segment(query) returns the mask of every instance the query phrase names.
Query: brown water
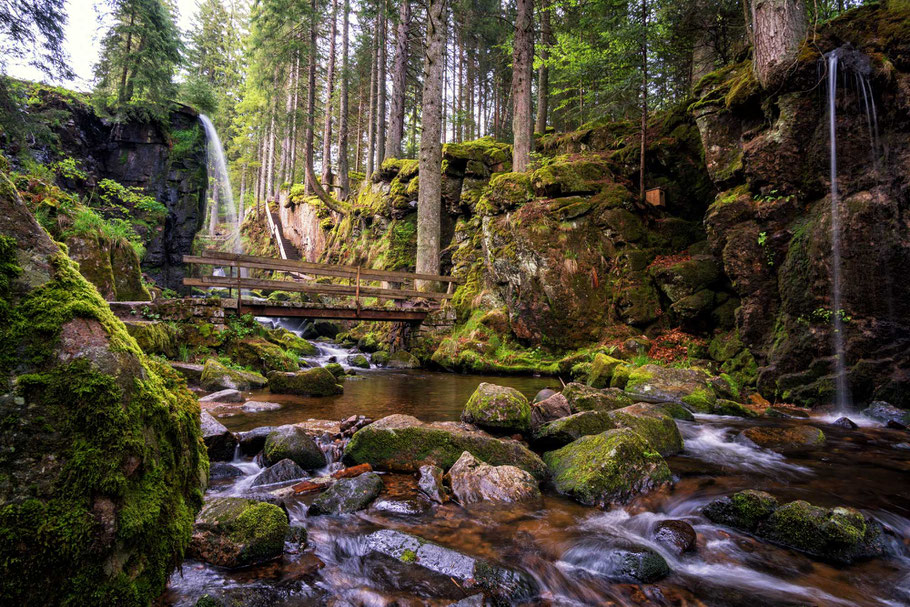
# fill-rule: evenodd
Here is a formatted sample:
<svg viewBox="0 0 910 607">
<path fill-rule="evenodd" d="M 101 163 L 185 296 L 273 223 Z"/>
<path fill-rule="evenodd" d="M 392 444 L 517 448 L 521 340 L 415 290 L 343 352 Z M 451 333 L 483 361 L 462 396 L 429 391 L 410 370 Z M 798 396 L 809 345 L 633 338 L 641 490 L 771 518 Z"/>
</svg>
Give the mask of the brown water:
<svg viewBox="0 0 910 607">
<path fill-rule="evenodd" d="M 882 429 L 844 430 L 818 421 L 775 421 L 779 424 L 812 423 L 824 429 L 829 441 L 824 448 L 788 457 L 732 442 L 739 429 L 761 422 L 703 415 L 696 423 L 678 422 L 685 439 L 685 452 L 667 460 L 677 478 L 674 487 L 638 498 L 624 507 L 606 511 L 584 507 L 545 491 L 544 503 L 531 507 L 509 506 L 464 508 L 454 504 L 433 507 L 417 498 L 415 478 L 405 475 L 384 475 L 385 491 L 369 510 L 342 517 L 305 517 L 309 497 L 288 501 L 290 517 L 306 526 L 311 538 L 306 551 L 285 554 L 280 561 L 242 571 L 227 571 L 189 560 L 173 578 L 163 604 L 191 605 L 205 592 L 239 595 L 249 605 L 450 605 L 456 599 L 419 575 L 404 575 L 375 567 L 363 558 L 363 535 L 382 527 L 410 532 L 454 549 L 527 571 L 543 589 L 535 605 L 655 605 L 768 606 L 825 605 L 891 606 L 910 605 L 910 451 L 898 446 L 910 439 L 907 433 Z M 894 533 L 894 556 L 839 569 L 709 522 L 699 512 L 710 499 L 746 488 L 767 489 L 782 500 L 803 499 L 821 505 L 850 505 L 876 517 Z M 408 413 L 426 420 L 456 420 L 466 399 L 481 380 L 512 385 L 530 396 L 553 381 L 529 378 L 486 378 L 422 372 L 374 372 L 345 384 L 345 396 L 328 399 L 280 399 L 285 406 L 277 412 L 238 415 L 221 420 L 235 430 L 316 418 L 340 419 L 356 413 L 376 418 L 394 412 Z M 609 547 L 634 543 L 660 551 L 673 573 L 661 582 L 649 585 L 610 582 L 593 574 Z M 650 540 L 653 526 L 667 518 L 688 520 L 698 532 L 697 550 L 678 558 Z M 212 489 L 227 494 L 244 485 L 242 480 Z M 279 400 L 276 396 L 258 394 L 258 400 Z M 257 466 L 248 462 L 241 465 L 251 473 Z"/>
</svg>

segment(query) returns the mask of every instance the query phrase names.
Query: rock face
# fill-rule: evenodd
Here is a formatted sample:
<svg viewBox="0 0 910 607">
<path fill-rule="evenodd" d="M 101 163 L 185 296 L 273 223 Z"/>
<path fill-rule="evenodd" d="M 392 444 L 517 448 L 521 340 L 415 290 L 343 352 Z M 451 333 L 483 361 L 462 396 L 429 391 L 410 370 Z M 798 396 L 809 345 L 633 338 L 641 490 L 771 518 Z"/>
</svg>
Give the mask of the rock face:
<svg viewBox="0 0 910 607">
<path fill-rule="evenodd" d="M 202 411 L 200 415 L 200 421 L 203 438 L 210 460 L 215 461 L 229 461 L 233 459 L 234 452 L 237 445 L 237 438 L 222 424 L 206 411 Z"/>
<path fill-rule="evenodd" d="M 321 468 L 326 465 L 326 457 L 314 440 L 301 428 L 291 425 L 287 425 L 275 429 L 268 434 L 263 447 L 263 455 L 268 462 L 279 462 L 284 459 L 289 459 L 305 470 L 311 470 Z"/>
<path fill-rule="evenodd" d="M 479 460 L 466 451 L 461 456 L 447 473 L 453 494 L 462 505 L 483 502 L 491 502 L 512 503 L 538 500 L 542 497 L 535 478 L 529 473 L 514 466 L 491 466 Z"/>
<path fill-rule="evenodd" d="M 229 368 L 214 359 L 208 359 L 205 363 L 202 373 L 200 383 L 207 390 L 223 390 L 227 389 L 246 390 L 263 387 L 267 384 L 267 380 L 259 374 Z"/>
<path fill-rule="evenodd" d="M 671 473 L 665 461 L 643 438 L 630 429 L 614 429 L 595 435 L 583 437 L 558 450 L 544 453 L 544 460 L 550 470 L 552 482 L 557 491 L 570 496 L 585 505 L 606 505 L 616 502 L 623 502 L 640 493 L 646 492 L 671 480 Z"/>
<path fill-rule="evenodd" d="M 298 480 L 307 476 L 306 472 L 294 461 L 286 458 L 281 460 L 262 471 L 254 478 L 250 485 L 252 487 L 257 487 L 265 485 L 269 485 L 280 484 Z"/>
<path fill-rule="evenodd" d="M 344 459 L 347 464 L 370 463 L 375 469 L 414 473 L 422 466 L 429 463 L 448 470 L 466 450 L 491 465 L 514 465 L 532 474 L 535 478 L 542 479 L 546 472 L 546 467 L 539 457 L 516 441 L 495 438 L 482 432 L 474 431 L 460 424 L 446 422 L 426 424 L 411 416 L 397 414 L 383 418 L 357 431 L 345 449 Z"/>
<path fill-rule="evenodd" d="M 526 397 L 516 389 L 483 382 L 479 385 L 466 404 L 461 416 L 463 421 L 474 424 L 484 429 L 505 434 L 527 432 L 531 425 L 531 408 Z"/>
<path fill-rule="evenodd" d="M 192 521 L 201 505 L 208 464 L 201 438 L 198 403 L 183 381 L 167 366 L 146 357 L 103 300 L 35 221 L 6 177 L 0 171 L 0 421 L 0 536 L 0 602 L 7 604 L 80 604 L 88 587 L 95 603 L 147 605 L 163 591 L 167 578 L 189 544 Z"/>
<path fill-rule="evenodd" d="M 368 472 L 355 477 L 339 479 L 316 499 L 307 510 L 309 515 L 345 514 L 364 509 L 382 492 L 383 483 L 379 475 L 373 472 Z"/>
<path fill-rule="evenodd" d="M 281 555 L 289 528 L 288 518 L 282 509 L 275 505 L 249 499 L 225 497 L 209 499 L 197 518 L 189 553 L 194 557 L 222 567 L 239 567 L 266 561 Z"/>
<path fill-rule="evenodd" d="M 329 371 L 320 367 L 294 373 L 289 373 L 273 371 L 268 376 L 268 384 L 271 392 L 285 394 L 292 394 L 304 396 L 329 396 L 343 393 L 342 385 L 337 384 L 335 376 Z"/>
</svg>

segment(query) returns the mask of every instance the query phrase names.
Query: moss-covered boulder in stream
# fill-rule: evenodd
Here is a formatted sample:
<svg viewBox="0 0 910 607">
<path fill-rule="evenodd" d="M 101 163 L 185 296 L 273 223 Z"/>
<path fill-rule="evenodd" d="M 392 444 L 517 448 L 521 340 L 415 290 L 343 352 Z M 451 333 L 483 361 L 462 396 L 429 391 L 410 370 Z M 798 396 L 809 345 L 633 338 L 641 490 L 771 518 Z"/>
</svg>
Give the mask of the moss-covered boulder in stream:
<svg viewBox="0 0 910 607">
<path fill-rule="evenodd" d="M 286 351 L 291 352 L 299 356 L 309 357 L 318 355 L 318 350 L 315 345 L 291 332 L 282 328 L 278 328 L 268 332 L 266 336 L 267 340 L 279 346 Z"/>
<path fill-rule="evenodd" d="M 599 389 L 576 382 L 571 382 L 561 391 L 575 411 L 607 411 L 622 408 L 634 404 L 633 398 L 618 388 Z"/>
<path fill-rule="evenodd" d="M 717 397 L 709 380 L 710 376 L 702 370 L 693 368 L 689 369 L 669 367 L 653 364 L 649 364 L 632 370 L 629 375 L 624 391 L 635 400 L 654 403 L 669 402 L 684 405 L 696 412 L 711 413 Z"/>
<path fill-rule="evenodd" d="M 261 338 L 246 338 L 233 343 L 228 347 L 227 352 L 236 363 L 242 366 L 250 368 L 265 375 L 273 371 L 282 371 L 287 372 L 299 370 L 297 358 L 286 353 L 282 348 L 271 342 Z"/>
<path fill-rule="evenodd" d="M 647 403 L 638 403 L 627 407 L 609 412 L 610 418 L 617 427 L 625 427 L 633 430 L 644 438 L 664 457 L 676 454 L 683 450 L 683 440 L 678 428 L 672 416 L 664 410 L 661 406 Z"/>
<path fill-rule="evenodd" d="M 824 432 L 818 428 L 810 425 L 775 426 L 761 425 L 748 428 L 739 433 L 735 439 L 739 442 L 757 446 L 784 453 L 815 449 L 824 446 L 826 439 Z"/>
<path fill-rule="evenodd" d="M 368 472 L 355 477 L 339 479 L 313 501 L 307 512 L 310 516 L 317 515 L 348 514 L 365 508 L 382 492 L 383 484 L 380 476 L 373 472 Z"/>
<path fill-rule="evenodd" d="M 214 359 L 207 359 L 203 368 L 200 383 L 203 388 L 210 391 L 215 391 L 227 389 L 246 390 L 261 388 L 268 384 L 268 380 L 258 373 L 243 371 L 227 367 Z"/>
<path fill-rule="evenodd" d="M 318 367 L 303 371 L 292 373 L 272 371 L 268 376 L 268 385 L 271 392 L 281 394 L 292 394 L 304 396 L 329 396 L 343 393 L 343 387 L 337 383 L 337 378 L 328 369 Z"/>
<path fill-rule="evenodd" d="M 292 425 L 285 425 L 277 428 L 268 433 L 263 448 L 263 456 L 270 465 L 285 459 L 289 459 L 305 470 L 311 470 L 324 467 L 327 462 L 324 454 L 314 440 L 302 428 Z"/>
<path fill-rule="evenodd" d="M 420 368 L 420 361 L 412 354 L 406 351 L 400 350 L 389 355 L 385 363 L 386 368 L 401 369 L 415 369 Z"/>
<path fill-rule="evenodd" d="M 475 431 L 461 424 L 450 422 L 424 423 L 411 416 L 396 414 L 381 419 L 357 431 L 345 449 L 344 460 L 351 465 L 369 463 L 376 469 L 411 473 L 417 472 L 423 464 L 432 464 L 448 470 L 465 450 L 492 466 L 513 465 L 529 472 L 539 479 L 544 478 L 546 467 L 539 457 L 517 441 L 495 438 L 483 432 Z"/>
<path fill-rule="evenodd" d="M 189 553 L 196 558 L 219 566 L 231 568 L 245 566 L 269 560 L 281 555 L 289 528 L 288 516 L 281 508 L 275 505 L 250 499 L 228 497 L 210 498 L 197 518 Z"/>
<path fill-rule="evenodd" d="M 624 364 L 622 360 L 617 359 L 602 353 L 598 353 L 592 362 L 590 371 L 587 378 L 587 385 L 597 389 L 601 389 L 610 387 L 614 370 L 616 367 Z"/>
<path fill-rule="evenodd" d="M 560 448 L 584 436 L 599 434 L 617 427 L 608 411 L 581 411 L 549 422 L 535 429 L 533 436 L 533 443 L 536 449 L 548 450 Z"/>
<path fill-rule="evenodd" d="M 182 558 L 190 540 L 193 520 L 202 503 L 208 463 L 200 435 L 198 402 L 171 368 L 147 357 L 77 267 L 49 238 L 26 208 L 7 179 L 0 172 L 0 471 L 0 603 L 10 605 L 147 605 L 163 591 L 169 575 Z"/>
<path fill-rule="evenodd" d="M 463 421 L 474 424 L 485 429 L 502 433 L 523 433 L 530 430 L 531 420 L 531 407 L 526 397 L 514 388 L 482 382 L 477 388 L 467 402 L 461 416 Z"/>
<path fill-rule="evenodd" d="M 748 531 L 754 531 L 760 522 L 767 518 L 778 506 L 778 500 L 773 496 L 763 491 L 751 490 L 744 490 L 730 496 L 723 497 L 713 501 L 704 508 L 703 513 L 707 518 L 713 522 Z"/>
<path fill-rule="evenodd" d="M 669 468 L 663 458 L 647 441 L 632 430 L 623 428 L 583 437 L 558 450 L 545 453 L 544 460 L 550 471 L 553 485 L 556 490 L 571 497 L 582 504 L 605 506 L 612 503 L 622 503 L 641 493 L 647 492 L 671 480 L 672 476 Z"/>
</svg>

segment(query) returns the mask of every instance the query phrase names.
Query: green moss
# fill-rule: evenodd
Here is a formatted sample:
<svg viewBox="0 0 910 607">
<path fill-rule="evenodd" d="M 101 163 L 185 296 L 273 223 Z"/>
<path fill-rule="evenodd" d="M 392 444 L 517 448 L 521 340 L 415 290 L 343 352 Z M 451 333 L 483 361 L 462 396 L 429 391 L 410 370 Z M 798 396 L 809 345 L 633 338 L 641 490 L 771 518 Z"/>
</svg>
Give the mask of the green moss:
<svg viewBox="0 0 910 607">
<path fill-rule="evenodd" d="M 131 322 L 125 324 L 129 333 L 135 340 L 145 354 L 156 354 L 170 358 L 176 358 L 178 351 L 178 345 L 179 331 L 173 326 L 165 322 Z"/>
<path fill-rule="evenodd" d="M 512 172 L 510 173 L 501 173 L 493 176 L 486 191 L 481 197 L 477 205 L 477 211 L 482 215 L 496 215 L 513 209 L 524 203 L 531 201 L 534 197 L 530 174 Z"/>
<path fill-rule="evenodd" d="M 766 520 L 778 507 L 778 501 L 771 495 L 763 491 L 745 490 L 728 497 L 717 499 L 706 506 L 703 512 L 707 518 L 713 522 L 726 525 L 747 531 L 754 531 L 762 521 Z"/>
<path fill-rule="evenodd" d="M 417 553 L 410 549 L 405 549 L 401 554 L 399 558 L 402 562 L 407 563 L 412 563 L 416 562 L 417 558 Z"/>
<path fill-rule="evenodd" d="M 481 383 L 466 403 L 462 416 L 464 421 L 478 425 L 485 428 L 507 432 L 526 432 L 530 429 L 531 409 L 527 399 L 517 389 L 486 383 Z"/>
<path fill-rule="evenodd" d="M 271 372 L 268 376 L 268 383 L 270 391 L 281 394 L 292 394 L 308 396 L 328 396 L 342 393 L 344 388 L 336 383 L 336 377 L 328 370 L 324 368 L 314 368 L 295 373 Z"/>
<path fill-rule="evenodd" d="M 748 418 L 757 417 L 757 413 L 736 402 L 724 399 L 717 399 L 712 408 L 712 412 L 718 415 L 722 415 L 744 417 Z"/>
<path fill-rule="evenodd" d="M 711 413 L 716 399 L 714 392 L 707 389 L 698 389 L 681 398 L 682 402 L 694 411 L 704 413 Z"/>
<path fill-rule="evenodd" d="M 649 444 L 663 456 L 673 455 L 683 450 L 683 439 L 673 418 L 659 406 L 644 403 L 640 403 L 609 412 L 609 415 L 615 426 L 629 428 L 647 440 Z"/>
<path fill-rule="evenodd" d="M 594 358 L 587 380 L 588 385 L 595 388 L 605 388 L 610 386 L 614 370 L 619 366 L 623 365 L 623 361 L 612 357 L 602 353 L 598 353 Z"/>
<path fill-rule="evenodd" d="M 228 349 L 228 353 L 237 364 L 254 370 L 260 373 L 266 374 L 272 371 L 296 371 L 299 367 L 297 356 L 288 354 L 281 347 L 262 338 L 246 338 L 232 343 Z"/>
<path fill-rule="evenodd" d="M 207 359 L 204 365 L 200 381 L 202 387 L 208 390 L 235 389 L 245 390 L 262 387 L 268 383 L 265 377 L 258 373 L 238 370 L 229 367 L 214 359 Z"/>
</svg>

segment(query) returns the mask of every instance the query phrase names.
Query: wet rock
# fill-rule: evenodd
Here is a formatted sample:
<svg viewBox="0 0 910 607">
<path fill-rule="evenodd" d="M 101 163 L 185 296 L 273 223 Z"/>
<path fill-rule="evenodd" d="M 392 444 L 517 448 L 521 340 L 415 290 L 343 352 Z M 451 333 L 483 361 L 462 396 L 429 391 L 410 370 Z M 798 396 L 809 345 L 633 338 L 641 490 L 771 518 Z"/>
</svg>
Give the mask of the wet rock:
<svg viewBox="0 0 910 607">
<path fill-rule="evenodd" d="M 339 429 L 344 436 L 351 436 L 359 429 L 368 425 L 374 421 L 372 419 L 362 415 L 356 415 L 348 418 L 341 423 Z"/>
<path fill-rule="evenodd" d="M 889 420 L 884 426 L 889 429 L 902 430 L 907 430 L 908 426 L 900 422 L 893 420 Z"/>
<path fill-rule="evenodd" d="M 411 416 L 397 414 L 380 419 L 356 432 L 345 449 L 344 459 L 347 464 L 371 463 L 375 469 L 414 473 L 424 464 L 438 465 L 444 469 L 450 468 L 465 450 L 492 465 L 514 465 L 529 472 L 539 479 L 545 475 L 546 467 L 539 457 L 516 441 L 495 438 L 487 434 L 453 422 L 424 423 Z"/>
<path fill-rule="evenodd" d="M 537 393 L 533 399 L 532 404 L 541 402 L 549 398 L 558 393 L 556 391 L 549 388 L 544 388 Z"/>
<path fill-rule="evenodd" d="M 661 406 L 647 403 L 640 403 L 609 412 L 609 416 L 616 426 L 630 428 L 643 437 L 664 457 L 681 452 L 683 448 L 683 439 L 673 418 Z"/>
<path fill-rule="evenodd" d="M 336 362 L 330 362 L 323 367 L 330 372 L 334 376 L 339 380 L 343 378 L 346 374 L 345 370 L 342 365 Z"/>
<path fill-rule="evenodd" d="M 544 424 L 535 430 L 532 437 L 535 448 L 549 450 L 560 448 L 584 436 L 598 434 L 617 427 L 609 411 L 582 411 Z"/>
<path fill-rule="evenodd" d="M 824 446 L 826 439 L 824 434 L 820 429 L 807 425 L 785 427 L 763 426 L 756 426 L 748 428 L 739 433 L 736 438 L 737 442 L 754 445 L 780 452 L 789 452 L 816 448 Z"/>
<path fill-rule="evenodd" d="M 343 387 L 337 383 L 336 377 L 326 368 L 315 368 L 295 373 L 276 372 L 268 373 L 268 385 L 271 393 L 292 394 L 303 396 L 329 396 L 343 393 Z"/>
<path fill-rule="evenodd" d="M 242 470 L 234 465 L 222 462 L 214 462 L 210 464 L 209 475 L 209 480 L 221 480 L 243 476 L 244 474 Z"/>
<path fill-rule="evenodd" d="M 827 509 L 814 506 L 804 501 L 794 501 L 778 508 L 759 527 L 757 534 L 764 539 L 796 549 L 818 559 L 838 564 L 847 565 L 859 560 L 882 556 L 884 552 L 883 530 L 880 524 L 852 508 L 840 507 Z"/>
<path fill-rule="evenodd" d="M 758 527 L 759 523 L 772 514 L 778 506 L 778 500 L 766 492 L 754 490 L 745 490 L 732 495 L 723 497 L 709 503 L 703 510 L 703 514 L 712 522 L 752 532 Z"/>
<path fill-rule="evenodd" d="M 311 326 L 314 334 L 313 337 L 325 337 L 330 339 L 334 339 L 340 331 L 339 327 L 331 321 L 319 319 L 314 321 Z"/>
<path fill-rule="evenodd" d="M 288 517 L 282 509 L 275 505 L 248 499 L 227 497 L 209 499 L 198 516 L 189 548 L 190 556 L 219 566 L 231 568 L 244 566 L 266 561 L 281 555 L 289 528 Z"/>
<path fill-rule="evenodd" d="M 612 388 L 601 390 L 577 382 L 573 382 L 566 385 L 562 392 L 574 411 L 604 411 L 616 409 L 630 405 L 635 402 L 621 390 L 617 388 Z"/>
<path fill-rule="evenodd" d="M 675 403 L 666 402 L 657 404 L 672 417 L 680 420 L 694 422 L 695 418 L 691 411 L 683 405 Z"/>
<path fill-rule="evenodd" d="M 602 353 L 598 353 L 592 362 L 590 371 L 587 378 L 587 385 L 598 389 L 609 388 L 614 370 L 617 366 L 624 365 L 624 361 L 607 355 Z"/>
<path fill-rule="evenodd" d="M 659 523 L 655 528 L 653 537 L 654 541 L 664 546 L 678 555 L 694 549 L 696 544 L 697 535 L 692 525 L 684 521 L 678 520 L 666 520 Z"/>
<path fill-rule="evenodd" d="M 301 428 L 291 425 L 278 427 L 268 434 L 263 447 L 263 454 L 266 461 L 270 463 L 280 461 L 284 459 L 290 459 L 306 471 L 324 467 L 327 463 L 325 456 L 320 448 L 313 439 Z"/>
<path fill-rule="evenodd" d="M 214 359 L 208 359 L 205 363 L 200 379 L 201 386 L 207 390 L 221 390 L 225 389 L 248 390 L 264 387 L 268 384 L 268 380 L 260 374 L 228 368 Z"/>
<path fill-rule="evenodd" d="M 246 455 L 255 455 L 262 451 L 269 434 L 277 428 L 274 426 L 259 427 L 249 431 L 238 433 L 237 437 L 239 441 L 241 452 Z"/>
<path fill-rule="evenodd" d="M 246 338 L 232 342 L 227 352 L 239 365 L 250 368 L 265 375 L 273 371 L 281 371 L 286 372 L 297 371 L 299 367 L 298 357 L 287 353 L 279 346 L 269 341 L 258 338 Z"/>
<path fill-rule="evenodd" d="M 307 546 L 308 541 L 308 533 L 306 528 L 302 525 L 296 522 L 290 524 L 288 532 L 284 541 L 303 547 Z"/>
<path fill-rule="evenodd" d="M 385 363 L 387 368 L 398 369 L 415 369 L 420 368 L 420 361 L 413 355 L 406 351 L 401 350 L 389 355 L 388 361 Z"/>
<path fill-rule="evenodd" d="M 785 419 L 807 419 L 810 417 L 808 413 L 802 410 L 790 407 L 770 406 L 765 409 L 764 414 L 767 417 Z"/>
<path fill-rule="evenodd" d="M 307 511 L 309 515 L 345 514 L 364 509 L 379 495 L 384 485 L 379 475 L 373 472 L 368 472 L 355 477 L 340 479 L 333 484 L 312 503 Z"/>
<path fill-rule="evenodd" d="M 390 358 L 390 354 L 385 351 L 379 351 L 372 354 L 371 360 L 374 365 L 381 367 L 385 367 L 388 363 Z"/>
<path fill-rule="evenodd" d="M 857 429 L 859 426 L 854 422 L 850 419 L 846 417 L 841 417 L 832 423 L 832 425 L 848 429 Z"/>
<path fill-rule="evenodd" d="M 571 565 L 586 574 L 616 582 L 629 582 L 650 584 L 658 581 L 669 575 L 670 569 L 665 560 L 656 552 L 646 547 L 634 545 L 614 546 L 601 539 L 591 538 L 582 541 L 567 550 L 562 556 L 560 560 Z"/>
<path fill-rule="evenodd" d="M 200 412 L 200 419 L 203 438 L 209 457 L 210 461 L 229 461 L 233 459 L 234 454 L 237 443 L 237 438 L 222 424 L 206 411 Z"/>
<path fill-rule="evenodd" d="M 399 569 L 423 569 L 458 585 L 452 590 L 463 589 L 457 596 L 463 596 L 463 591 L 476 589 L 504 604 L 522 603 L 536 597 L 538 590 L 533 578 L 522 572 L 497 565 L 439 545 L 414 535 L 385 528 L 365 536 L 364 543 L 368 555 L 384 557 Z"/>
<path fill-rule="evenodd" d="M 698 369 L 681 369 L 650 364 L 632 370 L 624 391 L 635 400 L 654 403 L 669 402 L 685 405 L 693 411 L 711 414 L 716 395 L 710 383 L 708 374 Z"/>
<path fill-rule="evenodd" d="M 628 428 L 610 430 L 596 435 L 583 437 L 558 450 L 545 453 L 544 459 L 550 471 L 553 485 L 556 490 L 571 497 L 582 504 L 604 506 L 611 503 L 622 502 L 670 481 L 672 476 L 665 461 L 644 438 Z"/>
<path fill-rule="evenodd" d="M 479 460 L 469 453 L 466 450 L 448 472 L 449 483 L 455 496 L 462 505 L 483 502 L 513 503 L 540 500 L 541 494 L 537 482 L 531 474 L 514 466 L 505 465 L 499 466 L 491 466 Z"/>
<path fill-rule="evenodd" d="M 348 364 L 354 367 L 366 369 L 370 368 L 370 364 L 366 357 L 362 354 L 356 354 L 348 358 Z"/>
<path fill-rule="evenodd" d="M 213 402 L 232 403 L 243 402 L 243 396 L 239 390 L 231 389 L 226 389 L 215 392 L 199 398 L 199 402 Z"/>
<path fill-rule="evenodd" d="M 479 385 L 466 404 L 461 416 L 462 420 L 468 423 L 474 424 L 484 429 L 507 434 L 512 433 L 524 433 L 529 431 L 531 426 L 531 408 L 526 398 L 516 389 L 484 382 Z"/>
<path fill-rule="evenodd" d="M 306 472 L 291 459 L 283 459 L 278 462 L 270 466 L 258 474 L 251 482 L 251 487 L 257 487 L 266 485 L 281 484 L 298 480 L 307 476 Z"/>
<path fill-rule="evenodd" d="M 204 367 L 202 364 L 188 363 L 173 361 L 167 361 L 168 365 L 187 380 L 187 382 L 194 383 L 200 383 Z"/>
<path fill-rule="evenodd" d="M 448 495 L 443 483 L 443 470 L 437 466 L 431 465 L 425 465 L 420 467 L 419 471 L 418 486 L 419 491 L 430 500 L 437 503 L 442 504 L 449 500 Z"/>
<path fill-rule="evenodd" d="M 251 413 L 274 411 L 282 408 L 281 404 L 273 402 L 259 401 L 247 401 L 241 408 L 244 412 Z"/>
<path fill-rule="evenodd" d="M 388 515 L 405 516 L 416 516 L 427 512 L 429 506 L 426 502 L 419 499 L 378 499 L 371 505 L 370 510 Z"/>
<path fill-rule="evenodd" d="M 749 418 L 758 417 L 757 413 L 737 402 L 730 400 L 718 398 L 712 406 L 712 413 L 717 415 L 734 416 Z"/>
<path fill-rule="evenodd" d="M 565 396 L 559 393 L 554 393 L 543 400 L 532 402 L 531 409 L 531 428 L 535 429 L 548 422 L 571 415 L 574 411 Z"/>
<path fill-rule="evenodd" d="M 902 424 L 905 426 L 910 425 L 910 411 L 899 408 L 882 401 L 874 401 L 861 413 L 865 416 L 883 423 L 894 421 Z"/>
</svg>

